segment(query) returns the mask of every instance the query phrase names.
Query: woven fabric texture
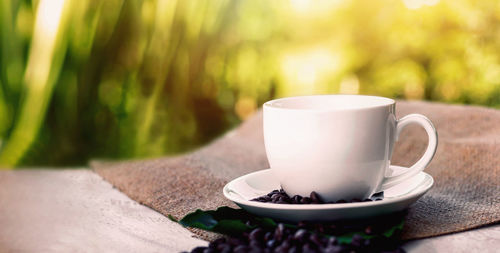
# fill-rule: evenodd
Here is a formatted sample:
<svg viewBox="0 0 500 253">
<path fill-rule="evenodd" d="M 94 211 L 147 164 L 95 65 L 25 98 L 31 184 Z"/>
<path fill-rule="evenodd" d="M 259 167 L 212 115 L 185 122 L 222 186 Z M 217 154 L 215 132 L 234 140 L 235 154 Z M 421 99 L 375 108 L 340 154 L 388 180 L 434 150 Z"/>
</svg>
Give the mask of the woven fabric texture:
<svg viewBox="0 0 500 253">
<path fill-rule="evenodd" d="M 409 208 L 403 232 L 403 239 L 414 239 L 434 236 L 471 229 L 500 221 L 500 111 L 481 107 L 450 105 L 436 103 L 397 101 L 396 109 L 398 118 L 411 113 L 420 113 L 426 115 L 434 124 L 439 134 L 439 143 L 437 152 L 426 172 L 433 176 L 435 183 L 430 191 Z M 263 142 L 262 125 L 262 114 L 260 111 L 241 125 L 210 144 L 194 152 L 180 156 L 138 161 L 110 162 L 97 161 L 90 163 L 95 171 L 131 198 L 164 214 L 179 217 L 197 209 L 213 209 L 224 205 L 235 206 L 222 196 L 222 187 L 232 179 L 250 172 L 268 168 Z M 427 136 L 422 128 L 415 126 L 409 126 L 402 132 L 396 145 L 392 160 L 392 164 L 410 166 L 422 155 L 427 144 Z"/>
</svg>

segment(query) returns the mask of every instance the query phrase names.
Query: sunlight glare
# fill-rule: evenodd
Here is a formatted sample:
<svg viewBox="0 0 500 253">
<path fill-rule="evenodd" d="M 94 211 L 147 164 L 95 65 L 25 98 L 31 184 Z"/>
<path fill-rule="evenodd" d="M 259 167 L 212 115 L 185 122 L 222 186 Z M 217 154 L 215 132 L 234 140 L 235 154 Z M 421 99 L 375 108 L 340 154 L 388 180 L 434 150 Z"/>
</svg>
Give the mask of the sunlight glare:
<svg viewBox="0 0 500 253">
<path fill-rule="evenodd" d="M 359 85 L 359 80 L 356 75 L 352 75 L 343 79 L 340 84 L 339 93 L 344 94 L 357 94 L 359 93 L 359 89 L 360 83 Z"/>
<path fill-rule="evenodd" d="M 329 50 L 324 48 L 318 48 L 314 50 L 301 53 L 286 55 L 282 61 L 282 69 L 284 77 L 286 81 L 286 88 L 295 92 L 299 91 L 309 93 L 315 93 L 318 84 L 324 77 L 331 76 L 338 69 L 339 61 L 338 56 Z"/>
<path fill-rule="evenodd" d="M 403 0 L 404 3 L 407 8 L 413 10 L 418 9 L 424 6 L 433 6 L 440 2 L 438 1 L 440 0 Z"/>
</svg>

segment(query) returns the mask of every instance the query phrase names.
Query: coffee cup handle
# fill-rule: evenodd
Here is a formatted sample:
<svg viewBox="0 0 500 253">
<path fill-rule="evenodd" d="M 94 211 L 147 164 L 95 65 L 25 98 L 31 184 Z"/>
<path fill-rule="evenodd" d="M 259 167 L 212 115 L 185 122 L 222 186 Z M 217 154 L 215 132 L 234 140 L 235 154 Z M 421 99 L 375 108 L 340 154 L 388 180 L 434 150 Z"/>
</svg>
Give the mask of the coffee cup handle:
<svg viewBox="0 0 500 253">
<path fill-rule="evenodd" d="M 396 140 L 397 140 L 401 132 L 407 125 L 415 123 L 420 125 L 424 128 L 427 133 L 428 137 L 428 145 L 426 150 L 422 157 L 413 165 L 409 168 L 405 169 L 394 176 L 385 177 L 381 186 L 378 191 L 382 191 L 398 184 L 414 176 L 423 171 L 433 158 L 437 148 L 438 143 L 437 132 L 432 123 L 428 118 L 420 114 L 411 114 L 402 118 L 397 121 L 396 136 Z"/>
</svg>

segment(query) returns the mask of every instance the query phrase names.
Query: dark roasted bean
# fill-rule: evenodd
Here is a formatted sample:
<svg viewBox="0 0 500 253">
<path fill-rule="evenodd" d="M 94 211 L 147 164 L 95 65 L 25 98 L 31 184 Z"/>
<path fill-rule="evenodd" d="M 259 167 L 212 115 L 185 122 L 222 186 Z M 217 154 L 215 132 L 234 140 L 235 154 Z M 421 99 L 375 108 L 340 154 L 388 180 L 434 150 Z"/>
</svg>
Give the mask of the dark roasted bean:
<svg viewBox="0 0 500 253">
<path fill-rule="evenodd" d="M 298 252 L 325 252 L 329 253 L 342 252 L 395 252 L 400 253 L 405 251 L 398 247 L 395 240 L 383 237 L 379 237 L 378 233 L 384 230 L 385 224 L 380 226 L 378 222 L 372 223 L 363 227 L 355 223 L 346 223 L 342 221 L 332 223 L 318 223 L 300 222 L 295 226 L 289 226 L 281 223 L 273 230 L 263 227 L 257 227 L 248 232 L 244 232 L 238 237 L 225 237 L 217 239 L 209 243 L 208 247 L 199 247 L 195 248 L 190 252 L 201 253 L 207 253 L 218 252 L 229 253 L 231 252 L 246 253 Z M 325 234 L 342 234 L 349 233 L 353 228 L 356 232 L 363 228 L 366 234 L 373 235 L 370 239 L 364 239 L 360 234 L 355 234 L 349 244 L 340 244 L 336 238 L 325 236 Z M 278 192 L 282 200 L 287 198 L 291 201 L 294 200 L 287 197 L 282 192 Z M 311 201 L 316 197 L 312 196 Z"/>
<path fill-rule="evenodd" d="M 262 248 L 262 244 L 257 240 L 252 240 L 249 242 L 249 246 L 252 248 Z"/>
<path fill-rule="evenodd" d="M 314 203 L 318 204 L 322 203 L 322 201 L 319 195 L 314 191 L 313 190 L 310 194 L 310 198 L 312 203 Z"/>
<path fill-rule="evenodd" d="M 265 231 L 261 228 L 257 228 L 253 230 L 252 230 L 248 237 L 250 240 L 254 240 L 258 241 L 261 240 L 264 232 Z"/>
<path fill-rule="evenodd" d="M 279 247 L 288 251 L 291 246 L 290 240 L 287 240 L 283 241 L 280 245 L 279 243 Z"/>
<path fill-rule="evenodd" d="M 265 233 L 264 237 L 264 241 L 268 241 L 272 239 L 273 239 L 273 233 L 269 231 Z"/>
<path fill-rule="evenodd" d="M 269 197 L 276 193 L 277 193 L 281 192 L 278 190 L 274 190 L 268 194 Z"/>
<path fill-rule="evenodd" d="M 274 253 L 286 253 L 288 252 L 288 248 L 281 246 L 279 246 L 274 249 Z"/>
<path fill-rule="evenodd" d="M 247 252 L 250 253 L 263 253 L 264 251 L 264 249 L 262 248 L 249 248 L 251 249 Z"/>
<path fill-rule="evenodd" d="M 343 248 L 341 246 L 337 245 L 332 245 L 325 248 L 323 252 L 326 253 L 339 253 L 343 251 Z"/>
<path fill-rule="evenodd" d="M 222 252 L 227 253 L 231 252 L 231 246 L 228 244 L 222 243 L 224 244 L 219 244 L 216 249 L 218 253 L 219 252 Z"/>
<path fill-rule="evenodd" d="M 203 253 L 214 253 L 217 251 L 215 249 L 207 248 L 204 250 L 203 249 Z"/>
<path fill-rule="evenodd" d="M 364 243 L 364 239 L 361 235 L 357 234 L 354 234 L 352 238 L 351 245 L 356 246 L 354 247 L 359 247 L 363 245 Z"/>
<path fill-rule="evenodd" d="M 331 246 L 339 244 L 338 243 L 337 238 L 333 236 L 329 238 L 328 239 L 327 246 Z"/>
<path fill-rule="evenodd" d="M 266 245 L 268 248 L 272 248 L 276 247 L 277 243 L 276 240 L 272 239 L 270 241 L 269 239 L 266 243 Z"/>
<path fill-rule="evenodd" d="M 194 248 L 191 252 L 192 253 L 201 253 L 206 249 L 208 248 L 206 247 L 198 247 Z"/>
<path fill-rule="evenodd" d="M 283 223 L 279 223 L 276 229 L 275 228 L 274 239 L 275 239 L 279 241 L 283 240 L 283 237 L 285 228 Z"/>
<path fill-rule="evenodd" d="M 314 233 L 309 236 L 309 241 L 310 241 L 316 245 L 318 246 L 322 246 L 322 244 L 323 244 L 319 235 L 315 233 Z"/>
<path fill-rule="evenodd" d="M 300 202 L 302 198 L 301 196 L 297 195 L 295 195 L 292 199 L 295 204 L 301 203 Z"/>
<path fill-rule="evenodd" d="M 308 234 L 307 230 L 303 229 L 298 229 L 295 233 L 293 237 L 294 240 L 303 241 L 305 240 L 308 235 Z"/>
<path fill-rule="evenodd" d="M 303 245 L 302 248 L 302 253 L 313 253 L 318 252 L 314 249 L 316 248 L 310 244 L 307 243 Z"/>
<path fill-rule="evenodd" d="M 310 204 L 311 203 L 311 199 L 308 197 L 303 197 L 300 202 L 302 204 Z"/>
<path fill-rule="evenodd" d="M 367 198 L 362 200 L 357 198 L 350 200 L 352 201 L 347 201 L 342 199 L 337 201 L 332 201 L 326 202 L 322 200 L 320 195 L 315 192 L 311 192 L 309 196 L 304 197 L 297 195 L 291 197 L 282 189 L 278 190 L 275 190 L 263 196 L 256 198 L 250 200 L 264 203 L 291 204 L 324 204 L 347 203 L 365 202 L 374 201 L 378 201 L 383 199 L 383 192 L 375 193 L 371 198 Z"/>
<path fill-rule="evenodd" d="M 236 246 L 240 245 L 244 243 L 241 239 L 232 237 L 227 240 L 230 245 Z"/>
<path fill-rule="evenodd" d="M 226 238 L 222 237 L 220 238 L 219 238 L 209 243 L 209 248 L 213 248 L 213 249 L 217 248 L 217 245 L 221 244 L 226 242 Z"/>
<path fill-rule="evenodd" d="M 249 247 L 245 245 L 240 245 L 236 247 L 235 247 L 233 251 L 235 253 L 247 253 L 249 251 Z"/>
</svg>

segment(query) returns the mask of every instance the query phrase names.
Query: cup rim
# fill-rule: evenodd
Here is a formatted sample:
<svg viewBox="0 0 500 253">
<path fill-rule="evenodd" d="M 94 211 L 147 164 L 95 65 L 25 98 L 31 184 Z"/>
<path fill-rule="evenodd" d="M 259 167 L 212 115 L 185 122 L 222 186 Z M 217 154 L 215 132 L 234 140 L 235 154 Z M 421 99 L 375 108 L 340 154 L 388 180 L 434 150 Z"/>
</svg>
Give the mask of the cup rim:
<svg viewBox="0 0 500 253">
<path fill-rule="evenodd" d="M 323 94 L 321 95 L 310 95 L 298 96 L 284 97 L 271 100 L 268 101 L 263 104 L 263 108 L 270 108 L 278 110 L 292 111 L 315 112 L 338 111 L 351 111 L 364 110 L 385 107 L 393 105 L 397 102 L 393 99 L 385 97 L 370 95 L 343 94 Z M 354 107 L 344 108 L 309 108 L 283 107 L 274 105 L 274 103 L 282 101 L 302 99 L 312 98 L 313 97 L 359 97 L 376 99 L 385 101 L 385 103 L 374 105 Z"/>
</svg>

